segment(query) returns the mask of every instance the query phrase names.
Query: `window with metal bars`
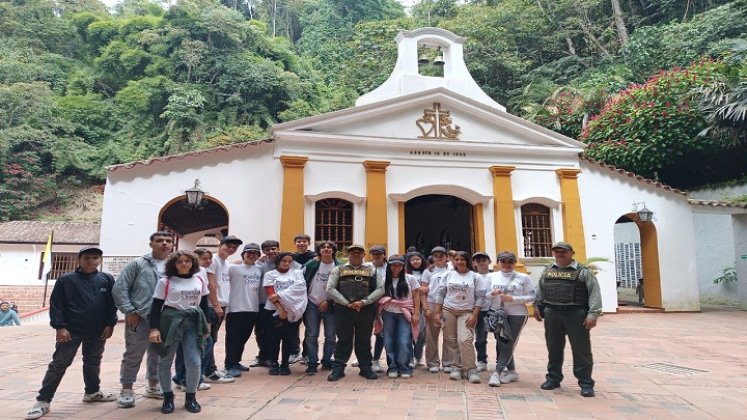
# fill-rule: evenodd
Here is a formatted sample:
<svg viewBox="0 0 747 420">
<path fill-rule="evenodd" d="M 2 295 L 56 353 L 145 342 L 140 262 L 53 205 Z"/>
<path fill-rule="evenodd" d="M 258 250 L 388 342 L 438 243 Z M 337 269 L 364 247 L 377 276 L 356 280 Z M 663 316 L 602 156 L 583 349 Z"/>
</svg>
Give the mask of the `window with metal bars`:
<svg viewBox="0 0 747 420">
<path fill-rule="evenodd" d="M 52 252 L 52 266 L 50 270 L 49 277 L 50 280 L 54 280 L 60 277 L 62 274 L 73 271 L 78 267 L 78 258 L 77 253 L 72 253 Z M 42 263 L 40 263 L 39 277 L 41 277 L 42 271 Z M 43 259 L 43 252 L 42 257 Z"/>
<path fill-rule="evenodd" d="M 343 249 L 353 243 L 353 203 L 340 199 L 332 198 L 321 200 L 316 202 L 315 211 L 315 241 L 322 241 L 328 240 L 333 241 L 337 244 L 339 249 Z"/>
<path fill-rule="evenodd" d="M 531 203 L 521 206 L 522 233 L 524 240 L 524 257 L 551 257 L 552 237 L 550 211 L 549 207 L 534 203 Z"/>
</svg>

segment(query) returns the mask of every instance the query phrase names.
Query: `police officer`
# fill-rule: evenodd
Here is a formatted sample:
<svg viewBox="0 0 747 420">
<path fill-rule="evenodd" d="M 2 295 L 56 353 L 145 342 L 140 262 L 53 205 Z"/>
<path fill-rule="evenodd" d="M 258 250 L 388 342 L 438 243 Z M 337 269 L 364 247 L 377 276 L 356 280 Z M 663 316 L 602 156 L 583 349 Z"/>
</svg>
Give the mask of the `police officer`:
<svg viewBox="0 0 747 420">
<path fill-rule="evenodd" d="M 378 274 L 374 265 L 364 264 L 365 249 L 359 245 L 350 245 L 348 249 L 348 263 L 333 268 L 328 278 L 327 291 L 329 297 L 335 302 L 334 313 L 334 321 L 337 340 L 332 371 L 328 377 L 328 381 L 336 381 L 345 376 L 344 370 L 354 348 L 360 371 L 359 375 L 371 380 L 379 378 L 372 370 L 371 337 L 376 313 L 374 304 L 384 293 L 384 278 Z"/>
<path fill-rule="evenodd" d="M 602 308 L 601 296 L 598 281 L 591 270 L 575 261 L 573 247 L 566 242 L 556 242 L 551 249 L 555 261 L 545 269 L 540 278 L 535 305 L 534 317 L 539 321 L 544 320 L 545 336 L 549 357 L 547 378 L 540 388 L 544 390 L 551 390 L 559 387 L 563 378 L 562 369 L 566 334 L 570 342 L 573 356 L 573 372 L 578 380 L 582 397 L 594 397 L 594 382 L 591 376 L 593 365 L 590 338 L 590 330 L 595 327 Z"/>
</svg>

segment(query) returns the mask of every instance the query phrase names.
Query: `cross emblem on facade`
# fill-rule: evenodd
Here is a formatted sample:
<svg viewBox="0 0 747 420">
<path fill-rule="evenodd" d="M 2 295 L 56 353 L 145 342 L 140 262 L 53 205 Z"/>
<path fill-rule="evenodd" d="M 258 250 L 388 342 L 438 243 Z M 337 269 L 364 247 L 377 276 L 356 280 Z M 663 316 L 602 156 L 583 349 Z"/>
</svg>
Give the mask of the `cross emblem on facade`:
<svg viewBox="0 0 747 420">
<path fill-rule="evenodd" d="M 457 139 L 461 133 L 459 126 L 451 127 L 452 123 L 452 119 L 450 116 L 450 111 L 441 110 L 441 103 L 433 103 L 433 109 L 425 109 L 423 116 L 415 122 L 422 134 L 419 138 L 424 139 L 429 138 L 444 138 L 453 140 Z"/>
</svg>

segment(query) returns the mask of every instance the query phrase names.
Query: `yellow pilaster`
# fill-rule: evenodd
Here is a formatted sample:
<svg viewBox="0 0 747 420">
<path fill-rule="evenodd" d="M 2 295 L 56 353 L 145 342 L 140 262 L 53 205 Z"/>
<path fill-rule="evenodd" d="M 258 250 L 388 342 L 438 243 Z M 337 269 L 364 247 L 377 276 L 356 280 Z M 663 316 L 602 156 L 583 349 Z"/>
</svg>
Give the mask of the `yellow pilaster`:
<svg viewBox="0 0 747 420">
<path fill-rule="evenodd" d="M 398 231 L 399 253 L 400 255 L 404 255 L 406 250 L 405 237 L 405 202 L 400 201 L 398 204 Z"/>
<path fill-rule="evenodd" d="M 386 161 L 364 161 L 362 165 L 366 168 L 367 175 L 365 237 L 364 244 L 367 250 L 374 245 L 384 245 L 389 253 L 387 230 L 386 191 L 386 170 L 390 163 Z"/>
<path fill-rule="evenodd" d="M 473 221 L 474 229 L 473 229 L 475 237 L 473 246 L 474 246 L 475 251 L 485 251 L 485 233 L 483 213 L 483 203 L 478 203 L 473 206 Z"/>
<path fill-rule="evenodd" d="M 506 250 L 513 252 L 519 255 L 517 237 L 511 180 L 511 173 L 515 170 L 515 166 L 493 166 L 489 168 L 493 178 L 494 213 L 496 253 Z M 525 266 L 519 261 L 516 265 L 516 270 L 522 272 L 526 272 Z"/>
<path fill-rule="evenodd" d="M 578 183 L 578 176 L 582 171 L 579 169 L 557 169 L 556 172 L 559 178 L 561 195 L 564 236 L 563 240 L 573 246 L 575 253 L 575 259 L 578 261 L 586 261 L 585 240 Z"/>
<path fill-rule="evenodd" d="M 303 171 L 308 158 L 300 156 L 281 156 L 280 160 L 284 169 L 280 231 L 280 242 L 281 250 L 286 250 L 291 251 L 295 249 L 293 238 L 298 234 L 304 232 L 304 182 Z"/>
</svg>

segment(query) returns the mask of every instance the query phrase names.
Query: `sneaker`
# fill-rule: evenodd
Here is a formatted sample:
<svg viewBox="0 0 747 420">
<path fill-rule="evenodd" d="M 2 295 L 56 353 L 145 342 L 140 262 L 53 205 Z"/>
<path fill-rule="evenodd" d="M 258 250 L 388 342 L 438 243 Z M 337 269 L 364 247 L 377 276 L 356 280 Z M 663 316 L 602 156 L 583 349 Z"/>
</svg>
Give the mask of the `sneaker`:
<svg viewBox="0 0 747 420">
<path fill-rule="evenodd" d="M 468 378 L 467 378 L 470 383 L 476 384 L 481 383 L 481 378 L 478 372 L 476 371 L 472 371 L 468 373 Z"/>
<path fill-rule="evenodd" d="M 487 363 L 485 362 L 478 362 L 476 363 L 477 369 L 477 371 L 482 372 L 487 370 Z"/>
<path fill-rule="evenodd" d="M 133 389 L 122 389 L 117 399 L 117 406 L 120 408 L 130 408 L 135 406 L 135 397 Z"/>
<path fill-rule="evenodd" d="M 416 359 L 413 357 L 410 362 L 409 365 L 411 368 L 415 368 L 415 367 L 417 363 Z"/>
<path fill-rule="evenodd" d="M 489 386 L 494 387 L 500 387 L 502 382 L 502 378 L 499 372 L 495 371 L 494 371 L 491 376 L 489 382 Z"/>
<path fill-rule="evenodd" d="M 371 370 L 374 372 L 384 372 L 384 368 L 381 365 L 379 360 L 374 360 L 372 363 L 372 365 Z"/>
<path fill-rule="evenodd" d="M 291 374 L 291 372 L 289 368 L 289 365 L 284 364 L 280 366 L 279 371 L 279 375 L 283 376 L 287 376 Z"/>
<path fill-rule="evenodd" d="M 417 359 L 416 366 L 425 366 L 426 364 L 422 359 L 421 357 L 421 359 Z"/>
<path fill-rule="evenodd" d="M 202 391 L 206 390 L 211 389 L 211 385 L 208 383 L 203 382 L 199 384 L 197 389 L 198 391 Z M 184 387 L 184 388 L 186 392 L 186 387 Z"/>
<path fill-rule="evenodd" d="M 401 375 L 400 373 L 400 378 L 404 379 L 408 379 L 412 377 L 412 374 L 408 373 L 402 373 Z"/>
<path fill-rule="evenodd" d="M 241 363 L 238 363 L 237 366 L 237 368 L 241 371 L 247 372 L 250 371 L 250 368 L 246 366 Z"/>
<path fill-rule="evenodd" d="M 218 370 L 210 375 L 204 375 L 203 378 L 204 381 L 210 383 L 215 383 L 219 384 L 232 383 L 235 381 L 235 378 L 222 375 Z"/>
<path fill-rule="evenodd" d="M 440 370 L 439 366 L 432 366 L 428 368 L 428 371 L 432 373 L 439 373 L 440 371 Z"/>
<path fill-rule="evenodd" d="M 302 354 L 300 353 L 296 353 L 290 355 L 288 363 L 290 364 L 294 364 L 300 362 L 302 359 Z"/>
<path fill-rule="evenodd" d="M 399 372 L 393 371 L 391 372 L 390 372 L 386 375 L 390 378 L 395 379 L 399 376 L 398 373 Z"/>
<path fill-rule="evenodd" d="M 594 387 L 584 386 L 581 388 L 580 394 L 584 397 L 593 397 L 595 396 L 595 392 L 593 388 Z"/>
<path fill-rule="evenodd" d="M 274 376 L 278 376 L 280 373 L 280 369 L 278 365 L 277 364 L 273 364 L 270 368 L 268 372 L 269 375 Z"/>
<path fill-rule="evenodd" d="M 352 362 L 351 365 L 353 367 L 357 367 L 359 366 L 359 362 L 356 360 Z"/>
<path fill-rule="evenodd" d="M 450 373 L 454 371 L 454 368 L 451 366 L 444 366 L 443 368 L 443 372 L 446 373 Z"/>
<path fill-rule="evenodd" d="M 459 380 L 462 378 L 462 374 L 461 370 L 452 368 L 452 369 L 449 375 L 449 379 L 454 380 Z M 444 372 L 446 372 L 446 370 L 444 367 Z"/>
<path fill-rule="evenodd" d="M 109 402 L 117 400 L 117 396 L 113 393 L 109 392 L 96 391 L 98 392 L 88 394 L 84 394 L 82 401 L 87 403 L 94 402 Z"/>
<path fill-rule="evenodd" d="M 306 356 L 304 356 L 300 362 L 303 365 L 308 365 L 308 357 Z"/>
<path fill-rule="evenodd" d="M 36 402 L 30 411 L 26 415 L 25 420 L 34 420 L 40 418 L 46 414 L 50 412 L 50 403 L 45 401 L 36 401 Z"/>
<path fill-rule="evenodd" d="M 500 380 L 502 384 L 507 384 L 512 382 L 516 382 L 519 380 L 519 376 L 516 371 L 507 371 L 501 375 Z"/>
<path fill-rule="evenodd" d="M 316 366 L 308 366 L 305 372 L 306 375 L 309 376 L 314 376 L 318 371 Z"/>
<path fill-rule="evenodd" d="M 332 370 L 332 371 L 328 376 L 327 380 L 331 382 L 337 381 L 343 377 L 345 376 L 344 369 L 342 368 L 336 368 Z"/>
<path fill-rule="evenodd" d="M 264 361 L 257 358 L 256 358 L 248 365 L 251 367 L 270 367 L 270 363 L 268 361 Z"/>
<path fill-rule="evenodd" d="M 237 367 L 233 367 L 227 370 L 227 376 L 234 378 L 242 377 L 241 376 L 241 370 Z"/>
<path fill-rule="evenodd" d="M 152 387 L 148 386 L 146 386 L 143 393 L 143 396 L 147 398 L 159 399 L 163 399 L 163 394 L 159 386 Z"/>
</svg>

